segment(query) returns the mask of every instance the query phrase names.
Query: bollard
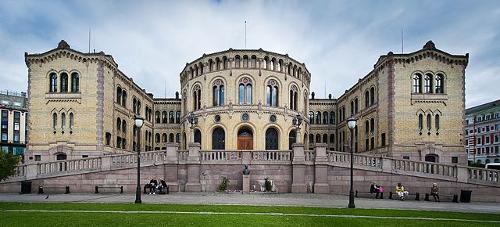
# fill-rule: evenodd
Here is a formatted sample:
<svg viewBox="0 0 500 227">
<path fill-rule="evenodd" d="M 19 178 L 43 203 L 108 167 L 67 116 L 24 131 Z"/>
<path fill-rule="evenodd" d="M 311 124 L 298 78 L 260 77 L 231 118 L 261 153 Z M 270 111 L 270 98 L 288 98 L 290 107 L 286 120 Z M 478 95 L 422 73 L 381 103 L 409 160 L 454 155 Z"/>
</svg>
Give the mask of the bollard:
<svg viewBox="0 0 500 227">
<path fill-rule="evenodd" d="M 95 192 L 96 194 L 99 193 L 98 188 L 98 186 L 95 186 Z"/>
<path fill-rule="evenodd" d="M 415 199 L 416 201 L 420 201 L 420 194 L 418 193 L 415 194 Z"/>
<path fill-rule="evenodd" d="M 454 193 L 452 202 L 457 203 L 458 203 L 458 195 L 455 194 Z"/>
<path fill-rule="evenodd" d="M 120 194 L 123 194 L 123 186 L 120 186 Z"/>
<path fill-rule="evenodd" d="M 389 199 L 393 199 L 393 193 L 391 192 L 389 192 Z"/>
<path fill-rule="evenodd" d="M 424 201 L 430 201 L 429 196 L 428 192 L 427 194 L 426 192 L 425 195 Z"/>
</svg>

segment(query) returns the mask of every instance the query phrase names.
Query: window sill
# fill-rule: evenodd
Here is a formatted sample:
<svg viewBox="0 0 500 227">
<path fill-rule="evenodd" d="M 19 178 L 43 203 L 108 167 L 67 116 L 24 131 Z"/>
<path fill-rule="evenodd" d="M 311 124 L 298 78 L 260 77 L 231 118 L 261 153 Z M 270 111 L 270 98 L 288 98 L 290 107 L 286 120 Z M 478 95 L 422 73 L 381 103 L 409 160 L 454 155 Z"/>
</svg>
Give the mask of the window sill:
<svg viewBox="0 0 500 227">
<path fill-rule="evenodd" d="M 415 103 L 420 102 L 424 102 L 445 103 L 448 99 L 448 95 L 446 94 L 425 93 L 412 93 L 411 96 L 411 100 L 412 104 Z"/>
<path fill-rule="evenodd" d="M 45 97 L 46 99 L 57 100 L 69 100 L 73 99 L 73 100 L 77 99 L 81 99 L 81 93 L 46 93 Z"/>
</svg>

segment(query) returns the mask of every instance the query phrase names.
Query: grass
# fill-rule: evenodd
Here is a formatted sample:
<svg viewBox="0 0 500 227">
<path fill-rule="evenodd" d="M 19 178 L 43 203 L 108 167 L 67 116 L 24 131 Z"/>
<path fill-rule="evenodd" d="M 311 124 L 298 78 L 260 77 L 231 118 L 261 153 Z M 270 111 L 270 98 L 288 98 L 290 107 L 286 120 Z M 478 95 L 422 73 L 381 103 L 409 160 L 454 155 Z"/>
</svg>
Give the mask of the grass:
<svg viewBox="0 0 500 227">
<path fill-rule="evenodd" d="M 90 203 L 0 203 L 0 226 L 133 226 L 147 225 L 189 226 L 333 226 L 427 226 L 500 226 L 500 215 L 494 214 L 447 212 L 374 209 L 319 208 L 305 207 L 220 205 L 184 205 L 162 204 L 112 204 Z M 346 215 L 396 217 L 441 218 L 461 220 L 408 220 L 392 218 L 376 219 L 367 217 L 307 216 L 300 214 L 317 215 Z M 174 212 L 189 212 L 187 213 L 112 213 L 108 211 L 151 211 Z M 496 223 L 480 222 L 468 222 L 464 220 L 498 221 Z M 213 212 L 219 214 L 207 213 L 191 213 L 194 212 Z M 38 210 L 47 210 L 52 212 L 42 212 Z M 15 210 L 34 210 L 32 211 L 17 211 Z M 241 214 L 243 213 L 259 213 L 257 214 Z"/>
</svg>

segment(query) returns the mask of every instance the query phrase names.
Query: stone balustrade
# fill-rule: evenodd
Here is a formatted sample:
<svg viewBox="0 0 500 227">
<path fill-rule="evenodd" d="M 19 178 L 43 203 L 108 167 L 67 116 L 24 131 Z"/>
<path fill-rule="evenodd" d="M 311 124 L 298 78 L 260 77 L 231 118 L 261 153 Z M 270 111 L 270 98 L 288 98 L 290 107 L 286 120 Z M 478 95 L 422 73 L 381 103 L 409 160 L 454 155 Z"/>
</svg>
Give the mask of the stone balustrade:
<svg viewBox="0 0 500 227">
<path fill-rule="evenodd" d="M 457 168 L 465 168 L 463 167 L 459 167 L 455 165 L 436 163 L 417 161 L 401 159 L 392 159 L 392 164 L 393 164 L 392 168 L 394 172 L 401 173 L 414 173 L 423 175 L 436 177 L 437 176 L 446 178 L 450 178 L 454 179 L 457 178 Z"/>
<path fill-rule="evenodd" d="M 37 163 L 35 164 L 36 168 L 36 176 L 48 176 L 62 174 L 77 172 L 84 171 L 96 170 L 100 170 L 102 165 L 102 157 L 96 158 L 91 158 L 68 160 L 62 160 L 51 162 Z M 32 167 L 34 165 L 28 165 L 28 168 Z"/>
<path fill-rule="evenodd" d="M 290 151 L 285 150 L 285 151 L 274 150 L 272 151 L 251 151 L 252 156 L 252 160 L 259 161 L 283 161 L 290 162 L 292 159 L 292 152 Z"/>
<path fill-rule="evenodd" d="M 499 184 L 499 180 L 500 170 L 489 169 L 477 168 L 468 168 L 468 173 L 469 179 L 468 177 L 469 182 L 486 182 L 494 184 Z"/>
<path fill-rule="evenodd" d="M 306 150 L 304 151 L 305 161 L 309 162 L 313 162 L 315 159 L 315 155 L 316 155 L 314 150 Z"/>
</svg>

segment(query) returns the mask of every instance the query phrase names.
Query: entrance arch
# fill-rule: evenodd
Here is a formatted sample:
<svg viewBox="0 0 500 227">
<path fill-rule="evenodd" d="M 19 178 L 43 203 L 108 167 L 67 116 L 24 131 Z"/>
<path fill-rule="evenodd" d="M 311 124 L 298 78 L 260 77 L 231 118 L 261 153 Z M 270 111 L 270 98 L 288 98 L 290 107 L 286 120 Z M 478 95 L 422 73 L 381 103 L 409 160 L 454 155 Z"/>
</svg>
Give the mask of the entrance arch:
<svg viewBox="0 0 500 227">
<path fill-rule="evenodd" d="M 266 130 L 265 139 L 265 146 L 266 150 L 278 150 L 279 144 L 278 140 L 279 140 L 278 132 L 275 127 L 271 127 Z"/>
<path fill-rule="evenodd" d="M 214 129 L 212 133 L 212 149 L 215 150 L 224 150 L 225 148 L 225 130 L 220 127 L 218 127 Z"/>
<path fill-rule="evenodd" d="M 253 133 L 251 129 L 247 127 L 243 126 L 245 127 L 241 127 L 238 131 L 237 138 L 237 149 L 240 150 L 253 150 Z"/>
</svg>

